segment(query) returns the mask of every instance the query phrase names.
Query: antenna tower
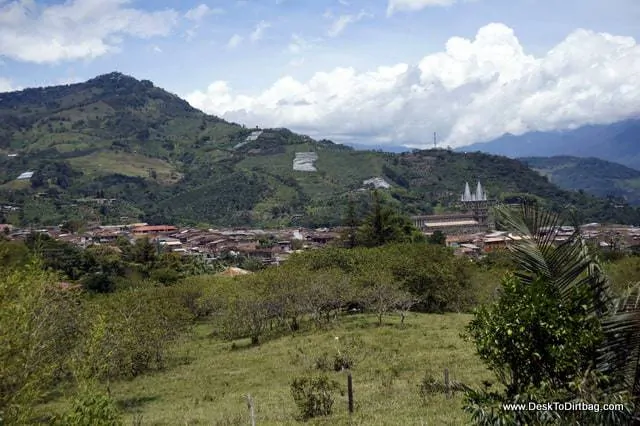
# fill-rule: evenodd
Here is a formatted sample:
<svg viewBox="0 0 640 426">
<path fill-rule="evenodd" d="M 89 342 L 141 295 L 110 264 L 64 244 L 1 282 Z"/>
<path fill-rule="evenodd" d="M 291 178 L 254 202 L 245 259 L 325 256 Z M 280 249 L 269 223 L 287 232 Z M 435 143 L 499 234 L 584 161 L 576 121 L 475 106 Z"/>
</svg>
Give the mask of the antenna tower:
<svg viewBox="0 0 640 426">
<path fill-rule="evenodd" d="M 434 149 L 437 148 L 437 135 L 435 131 L 433 137 Z"/>
</svg>

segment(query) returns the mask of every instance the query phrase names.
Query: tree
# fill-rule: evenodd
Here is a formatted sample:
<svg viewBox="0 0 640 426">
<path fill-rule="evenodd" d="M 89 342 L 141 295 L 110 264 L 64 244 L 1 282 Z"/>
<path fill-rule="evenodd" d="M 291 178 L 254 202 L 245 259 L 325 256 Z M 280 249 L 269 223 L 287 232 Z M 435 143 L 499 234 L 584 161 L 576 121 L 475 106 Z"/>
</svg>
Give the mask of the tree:
<svg viewBox="0 0 640 426">
<path fill-rule="evenodd" d="M 637 302 L 616 301 L 610 296 L 609 282 L 597 257 L 582 238 L 579 229 L 566 241 L 556 245 L 552 234 L 540 232 L 541 228 L 555 227 L 562 223 L 560 216 L 544 211 L 534 203 L 525 203 L 516 210 L 503 206 L 496 209 L 497 217 L 502 226 L 523 238 L 509 246 L 517 272 L 504 278 L 501 298 L 492 305 L 478 310 L 468 328 L 468 334 L 475 344 L 479 355 L 495 373 L 505 391 L 468 390 L 466 408 L 478 424 L 541 424 L 553 419 L 562 424 L 629 424 L 633 399 L 637 398 L 639 375 L 637 358 L 640 353 L 640 310 Z M 592 403 L 627 402 L 627 410 L 602 413 L 560 410 L 547 412 L 501 410 L 501 404 L 517 402 L 525 404 L 529 402 L 575 402 Z"/>
<path fill-rule="evenodd" d="M 157 249 L 151 242 L 148 238 L 142 238 L 136 240 L 134 244 L 129 253 L 131 257 L 130 260 L 135 263 L 150 267 L 156 264 L 157 258 Z"/>
<path fill-rule="evenodd" d="M 37 404 L 52 390 L 54 384 L 69 373 L 69 349 L 75 345 L 79 337 L 80 328 L 78 320 L 82 312 L 78 296 L 74 290 L 62 290 L 56 287 L 57 277 L 52 273 L 45 271 L 40 261 L 34 261 L 24 267 L 16 269 L 0 271 L 0 389 L 0 424 L 31 424 L 30 411 Z"/>
<path fill-rule="evenodd" d="M 357 244 L 357 229 L 359 225 L 359 221 L 357 217 L 355 205 L 353 198 L 349 198 L 347 207 L 347 211 L 346 216 L 344 221 L 344 225 L 346 228 L 342 238 L 345 242 L 346 248 L 354 248 Z"/>
<path fill-rule="evenodd" d="M 357 238 L 360 245 L 371 247 L 380 246 L 392 242 L 416 242 L 424 240 L 424 236 L 411 222 L 408 218 L 394 211 L 388 206 L 382 204 L 378 191 L 374 190 L 372 195 L 373 199 L 372 211 L 359 228 Z"/>
<path fill-rule="evenodd" d="M 427 239 L 427 241 L 431 244 L 442 245 L 446 245 L 446 236 L 442 231 L 438 230 L 435 230 Z"/>
<path fill-rule="evenodd" d="M 378 321 L 378 325 L 382 325 L 383 316 L 397 309 L 406 312 L 414 302 L 414 297 L 408 292 L 401 288 L 401 284 L 395 279 L 388 269 L 384 269 L 372 268 L 359 279 L 362 290 L 362 297 L 366 307 L 377 315 Z M 404 320 L 404 313 L 402 316 L 402 323 Z"/>
<path fill-rule="evenodd" d="M 69 220 L 67 221 L 66 221 L 62 224 L 61 231 L 73 234 L 77 233 L 83 226 L 84 224 L 79 220 Z"/>
</svg>

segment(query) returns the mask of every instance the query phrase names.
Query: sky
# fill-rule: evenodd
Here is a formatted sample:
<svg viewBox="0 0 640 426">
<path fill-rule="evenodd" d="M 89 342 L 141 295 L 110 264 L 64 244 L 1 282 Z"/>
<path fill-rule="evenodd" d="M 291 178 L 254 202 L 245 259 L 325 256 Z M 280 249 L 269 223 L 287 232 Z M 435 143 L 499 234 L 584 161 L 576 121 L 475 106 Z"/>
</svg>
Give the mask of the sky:
<svg viewBox="0 0 640 426">
<path fill-rule="evenodd" d="M 208 113 L 253 127 L 285 127 L 314 137 L 354 144 L 407 146 L 415 149 L 432 145 L 434 131 L 440 143 L 454 148 L 493 139 L 502 135 L 575 128 L 587 124 L 605 124 L 640 115 L 640 11 L 640 0 L 212 0 L 208 1 L 130 0 L 0 0 L 0 92 L 82 81 L 114 71 L 149 80 Z"/>
</svg>

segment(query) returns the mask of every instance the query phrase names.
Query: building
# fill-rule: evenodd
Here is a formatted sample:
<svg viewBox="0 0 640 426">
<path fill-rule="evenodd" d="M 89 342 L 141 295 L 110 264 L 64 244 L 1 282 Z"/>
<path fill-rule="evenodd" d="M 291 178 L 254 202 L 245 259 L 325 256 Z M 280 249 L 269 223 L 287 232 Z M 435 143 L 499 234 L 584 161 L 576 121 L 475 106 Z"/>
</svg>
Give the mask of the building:
<svg viewBox="0 0 640 426">
<path fill-rule="evenodd" d="M 477 186 L 475 193 L 471 193 L 468 182 L 465 183 L 464 191 L 460 199 L 460 206 L 463 212 L 446 214 L 417 216 L 412 217 L 413 224 L 427 234 L 431 234 L 436 231 L 440 231 L 447 234 L 463 234 L 484 232 L 493 226 L 492 225 L 489 214 L 490 208 L 494 205 L 494 201 L 488 199 L 487 194 L 484 190 L 479 180 Z"/>
<path fill-rule="evenodd" d="M 475 193 L 471 193 L 468 182 L 465 182 L 465 186 L 464 193 L 462 194 L 460 202 L 462 209 L 469 211 L 474 217 L 474 219 L 478 221 L 479 225 L 484 227 L 486 230 L 494 226 L 491 222 L 489 213 L 491 207 L 495 204 L 495 200 L 490 200 L 488 197 L 486 192 L 483 188 L 480 181 L 478 181 Z"/>
<path fill-rule="evenodd" d="M 430 234 L 436 231 L 452 234 L 471 233 L 481 232 L 485 229 L 476 219 L 474 213 L 460 213 L 420 216 L 416 216 L 412 217 L 414 225 L 426 233 Z"/>
<path fill-rule="evenodd" d="M 144 226 L 140 226 L 134 227 L 131 231 L 133 235 L 137 236 L 142 235 L 146 235 L 160 233 L 165 233 L 174 232 L 178 229 L 174 226 L 166 225 L 148 225 Z"/>
</svg>

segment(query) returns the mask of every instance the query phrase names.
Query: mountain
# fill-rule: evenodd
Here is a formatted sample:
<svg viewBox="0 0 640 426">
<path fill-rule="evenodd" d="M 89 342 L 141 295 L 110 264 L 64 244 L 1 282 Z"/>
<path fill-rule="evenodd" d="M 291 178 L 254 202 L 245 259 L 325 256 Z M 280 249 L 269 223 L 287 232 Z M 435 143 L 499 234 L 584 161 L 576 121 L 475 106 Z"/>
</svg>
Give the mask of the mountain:
<svg viewBox="0 0 640 426">
<path fill-rule="evenodd" d="M 100 220 L 104 222 L 137 221 L 216 226 L 331 226 L 341 222 L 350 198 L 363 213 L 370 199 L 364 186 L 391 186 L 380 191 L 387 201 L 408 214 L 430 213 L 454 208 L 466 181 L 481 180 L 491 197 L 509 200 L 526 195 L 542 199 L 557 210 L 571 204 L 576 205 L 586 220 L 640 223 L 640 213 L 631 207 L 613 208 L 617 202 L 559 189 L 545 178 L 516 160 L 481 153 L 463 154 L 440 149 L 407 152 L 399 154 L 357 150 L 325 140 L 318 140 L 283 129 L 252 129 L 205 114 L 178 97 L 154 86 L 151 82 L 112 72 L 78 84 L 24 90 L 0 94 L 0 220 L 20 224 L 57 224 L 69 219 Z"/>
<path fill-rule="evenodd" d="M 548 132 L 532 132 L 517 136 L 508 134 L 491 141 L 458 148 L 459 152 L 469 152 L 478 151 L 511 157 L 537 157 L 560 156 L 594 157 L 617 163 L 640 170 L 640 119 L 630 119 L 607 125 L 589 125 L 572 130 Z"/>
<path fill-rule="evenodd" d="M 577 191 L 581 190 L 587 193 L 601 197 L 607 197 L 622 198 L 632 205 L 640 206 L 640 171 L 615 163 L 595 158 L 586 158 L 566 156 L 558 156 L 554 157 L 527 157 L 518 159 L 543 175 L 548 177 L 549 181 L 564 189 Z"/>
</svg>

